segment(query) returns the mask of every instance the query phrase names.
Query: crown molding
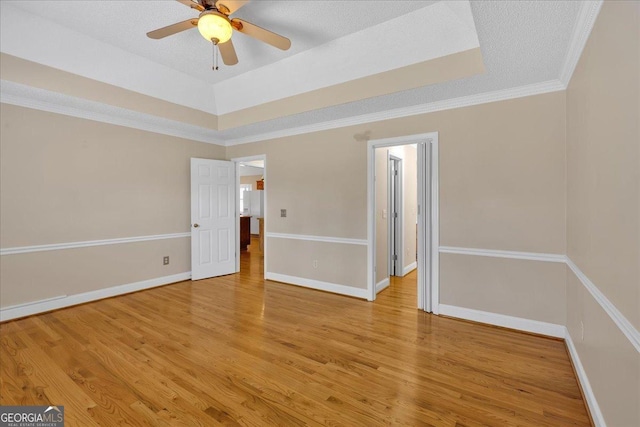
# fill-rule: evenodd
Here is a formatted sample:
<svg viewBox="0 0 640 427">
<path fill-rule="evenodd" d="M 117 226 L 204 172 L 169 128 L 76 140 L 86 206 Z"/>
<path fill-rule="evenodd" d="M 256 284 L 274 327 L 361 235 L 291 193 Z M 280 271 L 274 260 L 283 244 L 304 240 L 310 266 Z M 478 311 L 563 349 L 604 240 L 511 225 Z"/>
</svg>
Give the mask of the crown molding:
<svg viewBox="0 0 640 427">
<path fill-rule="evenodd" d="M 560 80 L 565 87 L 568 86 L 591 32 L 603 3 L 603 0 L 582 1 L 580 8 L 574 27 L 567 54 L 560 75 Z"/>
<path fill-rule="evenodd" d="M 457 98 L 351 117 L 249 136 L 225 141 L 217 137 L 217 132 L 212 130 L 122 108 L 8 81 L 0 80 L 0 102 L 13 105 L 106 123 L 128 127 L 223 146 L 232 146 L 356 125 L 405 117 L 524 97 L 564 90 L 567 88 L 559 80 L 555 80 Z"/>
<path fill-rule="evenodd" d="M 557 79 L 544 82 L 536 83 L 508 89 L 500 90 L 413 106 L 388 110 L 380 112 L 356 116 L 313 124 L 229 140 L 226 142 L 226 146 L 232 146 L 291 136 L 339 128 L 423 114 L 506 100 L 565 90 L 566 86 Z"/>
<path fill-rule="evenodd" d="M 186 139 L 224 146 L 224 142 L 217 138 L 217 132 L 209 129 L 134 111 L 94 101 L 88 100 L 5 80 L 0 80 L 0 102 L 8 104 L 80 118 L 152 132 Z"/>
<path fill-rule="evenodd" d="M 5 80 L 0 80 L 0 102 L 8 104 L 106 123 L 197 141 L 224 146 L 232 146 L 356 125 L 405 117 L 518 98 L 565 90 L 566 86 L 558 80 L 554 80 L 507 89 L 384 111 L 271 132 L 263 133 L 226 141 L 218 137 L 217 131 L 105 104 Z"/>
</svg>

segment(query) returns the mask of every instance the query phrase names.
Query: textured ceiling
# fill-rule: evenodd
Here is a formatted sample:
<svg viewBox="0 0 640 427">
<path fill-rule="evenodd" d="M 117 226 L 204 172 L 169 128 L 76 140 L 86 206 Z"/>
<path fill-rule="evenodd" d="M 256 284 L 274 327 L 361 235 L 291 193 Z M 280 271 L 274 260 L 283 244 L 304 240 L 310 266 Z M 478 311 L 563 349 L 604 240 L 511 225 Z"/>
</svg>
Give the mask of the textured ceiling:
<svg viewBox="0 0 640 427">
<path fill-rule="evenodd" d="M 239 34 L 233 38 L 241 63 L 236 67 L 225 67 L 218 73 L 211 72 L 210 47 L 195 29 L 158 41 L 145 37 L 147 31 L 195 16 L 194 12 L 175 1 L 39 1 L 7 2 L 31 13 L 40 15 L 65 27 L 206 82 L 214 83 L 279 61 L 290 56 L 319 46 L 346 35 L 365 30 L 370 27 L 428 6 L 435 2 L 411 1 L 266 1 L 254 0 L 239 11 L 236 15 L 292 38 L 291 51 L 283 52 Z M 471 1 L 471 9 L 486 71 L 484 74 L 340 105 L 253 124 L 215 133 L 217 140 L 234 140 L 323 122 L 524 86 L 559 79 L 582 4 L 578 1 L 488 1 Z M 416 40 L 415 49 L 421 49 L 421 40 Z"/>
<path fill-rule="evenodd" d="M 194 28 L 160 40 L 152 40 L 145 36 L 148 31 L 198 16 L 198 12 L 173 0 L 153 1 L 134 0 L 108 1 L 93 0 L 77 1 L 47 0 L 46 1 L 5 1 L 30 13 L 43 17 L 60 25 L 184 73 L 208 83 L 215 83 L 277 61 L 323 44 L 330 41 L 430 5 L 435 1 L 315 1 L 309 0 L 287 1 L 255 0 L 247 4 L 231 17 L 241 18 L 292 39 L 292 47 L 287 51 L 282 51 L 237 32 L 232 37 L 239 59 L 239 64 L 232 67 L 222 67 L 216 72 L 212 72 L 212 48 Z"/>
<path fill-rule="evenodd" d="M 219 139 L 230 140 L 354 116 L 434 102 L 558 79 L 561 71 L 580 6 L 579 1 L 472 1 L 471 5 L 484 62 L 487 72 L 481 75 L 345 104 L 250 125 L 220 132 Z"/>
</svg>

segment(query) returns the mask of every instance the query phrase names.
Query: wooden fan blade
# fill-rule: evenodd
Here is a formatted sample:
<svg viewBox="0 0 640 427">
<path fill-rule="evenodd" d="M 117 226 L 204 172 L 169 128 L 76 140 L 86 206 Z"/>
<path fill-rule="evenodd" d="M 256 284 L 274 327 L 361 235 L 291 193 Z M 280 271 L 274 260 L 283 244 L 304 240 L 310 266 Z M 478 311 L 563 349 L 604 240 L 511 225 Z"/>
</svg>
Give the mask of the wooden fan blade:
<svg viewBox="0 0 640 427">
<path fill-rule="evenodd" d="M 231 39 L 224 43 L 220 43 L 217 45 L 220 51 L 223 61 L 225 65 L 234 65 L 238 63 L 238 58 L 234 47 Z"/>
<path fill-rule="evenodd" d="M 167 26 L 147 33 L 147 37 L 154 39 L 160 39 L 197 26 L 198 19 L 190 19 L 185 21 L 184 21 Z"/>
<path fill-rule="evenodd" d="M 256 25 L 238 18 L 231 19 L 231 22 L 233 27 L 238 31 L 247 35 L 255 38 L 282 50 L 288 50 L 291 45 L 291 41 L 287 38 L 267 30 Z"/>
<path fill-rule="evenodd" d="M 249 2 L 249 0 L 217 0 L 215 4 L 216 8 L 221 12 L 228 16 L 228 15 L 232 14 Z"/>
<path fill-rule="evenodd" d="M 204 7 L 199 3 L 195 1 L 189 0 L 175 0 L 185 5 L 194 9 L 196 9 L 199 11 L 203 11 L 204 9 Z"/>
</svg>

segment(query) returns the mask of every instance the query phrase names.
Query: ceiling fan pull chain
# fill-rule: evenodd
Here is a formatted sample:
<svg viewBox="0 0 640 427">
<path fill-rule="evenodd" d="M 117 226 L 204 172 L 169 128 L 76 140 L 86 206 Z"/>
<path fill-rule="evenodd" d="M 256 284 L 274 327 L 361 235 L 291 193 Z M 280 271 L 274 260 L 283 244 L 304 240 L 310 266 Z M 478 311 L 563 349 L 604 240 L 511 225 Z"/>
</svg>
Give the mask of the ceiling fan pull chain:
<svg viewBox="0 0 640 427">
<path fill-rule="evenodd" d="M 218 61 L 217 48 L 217 44 L 215 41 L 215 39 L 212 39 L 213 51 L 213 63 L 212 70 L 217 71 L 218 69 Z"/>
</svg>

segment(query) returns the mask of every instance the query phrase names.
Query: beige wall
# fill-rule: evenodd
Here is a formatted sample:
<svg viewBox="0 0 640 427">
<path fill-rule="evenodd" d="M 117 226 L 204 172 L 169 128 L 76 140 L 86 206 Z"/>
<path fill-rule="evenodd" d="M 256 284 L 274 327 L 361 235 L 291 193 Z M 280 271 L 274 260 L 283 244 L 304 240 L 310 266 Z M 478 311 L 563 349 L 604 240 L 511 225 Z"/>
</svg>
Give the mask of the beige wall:
<svg viewBox="0 0 640 427">
<path fill-rule="evenodd" d="M 243 184 L 251 184 L 253 190 L 257 190 L 256 185 L 257 180 L 261 180 L 263 176 L 261 175 L 252 175 L 250 176 L 241 176 L 240 179 L 240 183 Z"/>
<path fill-rule="evenodd" d="M 223 147 L 102 123 L 14 106 L 0 104 L 0 246 L 4 248 L 186 232 L 190 230 L 190 157 L 225 158 Z M 60 295 L 67 295 L 190 271 L 188 239 L 182 238 L 96 248 L 87 248 L 2 256 L 0 276 L 1 303 L 3 307 Z M 171 256 L 169 266 L 162 266 L 162 255 Z"/>
<path fill-rule="evenodd" d="M 183 106 L 119 87 L 84 77 L 0 52 L 0 74 L 4 80 L 39 88 L 135 111 L 210 129 L 218 129 L 218 116 L 195 109 Z"/>
<path fill-rule="evenodd" d="M 367 249 L 365 245 L 307 241 L 290 239 L 274 238 L 268 238 L 267 245 L 267 259 L 269 272 L 307 279 L 314 280 L 356 288 L 366 289 L 366 255 Z"/>
<path fill-rule="evenodd" d="M 467 50 L 361 78 L 258 105 L 218 116 L 219 130 L 223 130 L 262 121 L 355 101 L 457 79 L 483 73 L 485 70 L 480 47 Z"/>
<path fill-rule="evenodd" d="M 0 298 L 3 307 L 11 306 L 29 302 L 93 291 L 191 271 L 190 244 L 190 237 L 110 245 L 0 256 Z M 163 256 L 170 256 L 170 264 L 166 266 L 161 265 Z"/>
<path fill-rule="evenodd" d="M 640 102 L 640 3 L 605 1 L 567 91 L 567 255 L 598 288 L 636 328 L 640 327 Z M 567 325 L 608 426 L 640 425 L 640 355 L 570 270 L 567 280 Z M 580 333 L 584 324 L 584 340 Z"/>
<path fill-rule="evenodd" d="M 566 292 L 565 287 L 565 264 L 551 262 L 443 253 L 440 256 L 440 264 L 441 300 L 445 304 L 540 321 L 560 325 L 565 325 Z"/>
<path fill-rule="evenodd" d="M 271 232 L 366 239 L 367 210 L 366 205 L 366 142 L 354 137 L 368 131 L 373 139 L 438 131 L 440 148 L 440 185 L 441 245 L 563 254 L 565 250 L 565 93 L 558 92 L 548 94 L 355 126 L 231 147 L 227 148 L 227 158 L 266 154 L 269 166 L 269 194 L 267 232 Z M 511 292 L 508 303 L 496 306 L 496 312 L 525 317 L 536 310 L 536 302 L 527 300 L 509 267 L 494 273 L 500 292 Z M 347 282 L 347 277 L 322 276 L 311 267 L 312 254 L 290 253 L 290 262 L 304 266 L 296 274 L 321 280 Z M 552 275 L 551 286 L 556 286 L 549 297 L 564 293 L 564 269 L 552 269 L 551 273 L 542 269 L 530 268 L 533 283 L 541 283 Z M 446 278 L 440 282 L 443 289 L 452 287 L 441 302 L 447 304 L 458 302 L 457 296 L 481 285 L 474 283 L 448 282 Z M 366 265 L 366 252 L 359 257 L 335 260 L 335 270 L 344 271 L 345 265 Z M 564 320 L 565 308 L 561 306 L 544 318 Z M 280 273 L 269 260 L 275 249 L 269 247 L 267 271 Z M 458 257 L 453 262 L 466 269 L 467 257 Z M 280 208 L 288 208 L 288 218 L 279 218 Z M 482 309 L 481 305 L 468 300 L 468 308 Z M 366 288 L 366 278 L 362 278 L 356 287 Z M 502 298 L 497 294 L 488 297 Z"/>
</svg>

